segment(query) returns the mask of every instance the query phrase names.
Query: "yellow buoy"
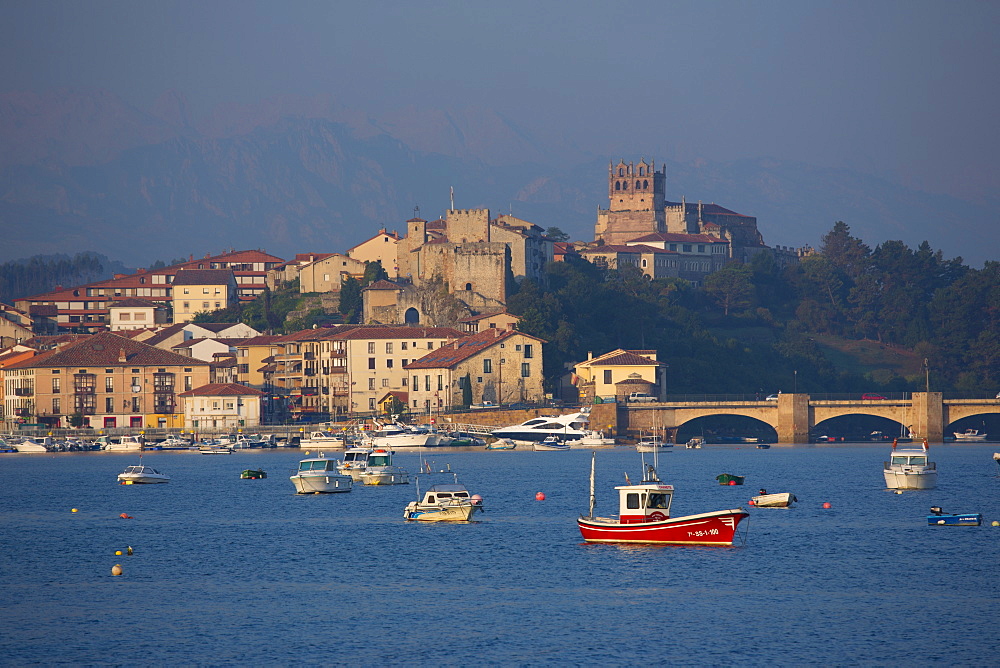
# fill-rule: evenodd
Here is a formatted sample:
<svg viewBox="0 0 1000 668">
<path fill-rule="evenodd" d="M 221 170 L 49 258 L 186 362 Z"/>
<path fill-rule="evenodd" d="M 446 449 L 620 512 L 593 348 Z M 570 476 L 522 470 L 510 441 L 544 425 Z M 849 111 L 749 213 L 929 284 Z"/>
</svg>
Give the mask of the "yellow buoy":
<svg viewBox="0 0 1000 668">
<path fill-rule="evenodd" d="M 111 572 L 113 576 L 117 576 L 122 574 L 123 570 L 120 564 L 116 564 L 116 565 L 112 567 Z"/>
<path fill-rule="evenodd" d="M 72 508 L 71 511 L 73 513 L 79 512 L 77 508 Z"/>
<path fill-rule="evenodd" d="M 1000 521 L 998 521 L 994 520 L 991 524 L 992 526 L 996 527 L 1000 526 Z"/>
<path fill-rule="evenodd" d="M 121 556 L 122 555 L 122 551 L 119 550 L 115 552 L 116 557 L 117 556 Z"/>
</svg>

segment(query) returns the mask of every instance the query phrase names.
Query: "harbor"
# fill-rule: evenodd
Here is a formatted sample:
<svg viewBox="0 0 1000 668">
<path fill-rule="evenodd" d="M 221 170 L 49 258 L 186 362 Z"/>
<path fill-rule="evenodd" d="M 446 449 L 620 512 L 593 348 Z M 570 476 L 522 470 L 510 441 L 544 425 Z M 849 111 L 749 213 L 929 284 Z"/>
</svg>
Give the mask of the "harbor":
<svg viewBox="0 0 1000 668">
<path fill-rule="evenodd" d="M 1000 616 L 1000 577 L 992 564 L 1000 531 L 1000 479 L 991 444 L 930 444 L 940 477 L 934 490 L 888 490 L 881 472 L 888 447 L 882 443 L 828 443 L 760 449 L 751 444 L 681 449 L 659 459 L 659 477 L 677 490 L 674 515 L 741 506 L 748 511 L 745 543 L 730 548 L 585 544 L 575 521 L 587 511 L 591 450 L 574 450 L 555 456 L 520 449 L 448 448 L 398 453 L 394 462 L 415 473 L 422 461 L 458 472 L 460 481 L 483 497 L 485 510 L 469 523 L 407 522 L 401 512 L 417 495 L 416 485 L 357 486 L 348 494 L 299 495 L 288 477 L 305 455 L 301 448 L 238 450 L 228 457 L 200 457 L 181 451 L 146 451 L 143 461 L 172 478 L 168 485 L 119 485 L 115 476 L 138 457 L 128 452 L 11 455 L 0 459 L 0 534 L 8 537 L 0 560 L 6 625 L 0 648 L 9 666 L 43 655 L 52 663 L 267 665 L 314 662 L 332 665 L 437 664 L 634 664 L 638 662 L 758 665 L 781 655 L 783 664 L 896 664 L 920 645 L 922 662 L 985 665 L 996 635 L 985 621 Z M 618 501 L 612 486 L 641 478 L 641 459 L 632 446 L 598 450 L 596 513 L 615 513 Z M 339 646 L 336 655 L 302 657 L 301 633 L 328 627 L 335 638 L 368 637 L 377 624 L 385 641 L 360 647 Z M 663 642 L 603 643 L 600 638 L 624 638 L 666 600 L 671 605 Z M 983 514 L 982 526 L 927 526 L 930 507 Z M 748 506 L 759 488 L 793 492 L 798 500 L 791 509 Z M 946 649 L 927 639 L 927 621 L 952 638 Z M 743 486 L 720 485 L 715 477 L 724 470 L 747 478 Z M 266 470 L 264 479 L 243 479 L 244 470 Z M 131 639 L 138 639 L 139 656 L 122 653 Z M 920 587 L 899 589 L 900 572 Z"/>
</svg>

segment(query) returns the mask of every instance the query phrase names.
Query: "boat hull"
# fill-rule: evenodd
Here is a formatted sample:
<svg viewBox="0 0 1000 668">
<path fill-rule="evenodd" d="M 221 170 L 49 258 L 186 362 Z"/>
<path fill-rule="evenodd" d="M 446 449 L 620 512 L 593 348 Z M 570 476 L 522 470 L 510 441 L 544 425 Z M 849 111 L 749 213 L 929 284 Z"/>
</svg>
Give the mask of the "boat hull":
<svg viewBox="0 0 1000 668">
<path fill-rule="evenodd" d="M 133 475 L 121 474 L 117 477 L 121 484 L 150 484 L 165 483 L 169 482 L 170 478 L 162 475 Z"/>
<path fill-rule="evenodd" d="M 886 485 L 888 489 L 931 489 L 936 486 L 937 470 L 902 470 L 887 468 L 883 472 Z"/>
<path fill-rule="evenodd" d="M 732 545 L 740 522 L 750 514 L 740 508 L 650 522 L 624 523 L 608 518 L 578 518 L 578 525 L 584 541 L 594 543 L 617 543 L 727 546 Z"/>
<path fill-rule="evenodd" d="M 968 513 L 964 514 L 954 514 L 928 515 L 927 518 L 928 525 L 937 526 L 979 526 L 982 521 L 982 515 L 978 513 Z"/>
<path fill-rule="evenodd" d="M 312 475 L 303 475 L 299 474 L 290 476 L 298 494 L 344 493 L 352 491 L 353 480 L 349 476 L 327 473 Z"/>
<path fill-rule="evenodd" d="M 443 522 L 458 522 L 471 521 L 474 514 L 479 508 L 469 503 L 444 506 L 421 507 L 420 504 L 412 503 L 403 511 L 405 520 Z"/>
<path fill-rule="evenodd" d="M 396 485 L 409 483 L 409 475 L 404 471 L 377 471 L 367 470 L 359 474 L 360 481 L 365 485 L 373 486 L 380 485 Z"/>
<path fill-rule="evenodd" d="M 545 452 L 567 451 L 570 450 L 570 446 L 566 444 L 533 443 L 532 447 L 534 451 Z"/>
<path fill-rule="evenodd" d="M 776 493 L 754 496 L 751 500 L 753 505 L 757 507 L 766 507 L 779 508 L 790 507 L 796 499 L 792 493 Z"/>
</svg>

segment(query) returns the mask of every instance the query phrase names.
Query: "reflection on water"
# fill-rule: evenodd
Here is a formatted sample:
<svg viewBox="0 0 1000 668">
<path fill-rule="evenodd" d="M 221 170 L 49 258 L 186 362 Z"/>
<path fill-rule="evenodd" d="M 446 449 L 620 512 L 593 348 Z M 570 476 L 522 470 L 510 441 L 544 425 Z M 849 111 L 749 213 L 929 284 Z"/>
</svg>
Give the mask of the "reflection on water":
<svg viewBox="0 0 1000 668">
<path fill-rule="evenodd" d="M 663 663 L 702 664 L 992 664 L 1000 606 L 1000 579 L 996 567 L 1000 529 L 988 525 L 1000 516 L 1000 476 L 989 445 L 935 446 L 931 451 L 940 471 L 938 489 L 895 494 L 884 489 L 881 468 L 888 446 L 842 444 L 819 447 L 714 446 L 676 452 L 659 460 L 661 477 L 677 488 L 674 513 L 687 514 L 745 505 L 758 488 L 793 492 L 801 501 L 792 509 L 750 508 L 747 545 L 733 548 L 583 545 L 574 520 L 587 506 L 590 451 L 554 453 L 465 451 L 433 452 L 434 465 L 450 464 L 470 491 L 484 495 L 487 511 L 470 524 L 407 523 L 401 513 L 415 486 L 357 487 L 349 494 L 298 496 L 288 478 L 302 453 L 285 450 L 206 457 L 180 452 L 152 453 L 143 459 L 173 478 L 168 485 L 119 486 L 114 478 L 134 457 L 124 454 L 0 455 L 0 579 L 4 633 L 0 635 L 2 663 L 253 664 Z M 597 453 L 597 513 L 616 513 L 616 486 L 641 471 L 637 453 L 621 448 Z M 952 511 L 982 511 L 986 527 L 927 527 L 924 518 L 931 504 Z M 745 486 L 719 486 L 714 478 L 723 471 L 748 476 Z M 265 468 L 267 480 L 240 480 L 246 468 Z M 399 464 L 415 471 L 417 454 L 400 453 Z M 123 564 L 124 576 L 109 575 L 115 563 Z M 134 556 L 113 554 L 132 545 Z"/>
</svg>

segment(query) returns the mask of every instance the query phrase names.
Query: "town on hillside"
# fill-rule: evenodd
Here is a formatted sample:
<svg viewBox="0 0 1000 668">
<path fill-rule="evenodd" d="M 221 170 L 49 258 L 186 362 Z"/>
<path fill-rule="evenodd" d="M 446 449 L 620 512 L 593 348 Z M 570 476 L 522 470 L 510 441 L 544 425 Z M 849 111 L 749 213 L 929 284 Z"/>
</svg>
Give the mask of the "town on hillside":
<svg viewBox="0 0 1000 668">
<path fill-rule="evenodd" d="M 228 429 L 280 423 L 321 421 L 384 413 L 429 414 L 461 407 L 541 404 L 554 398 L 543 390 L 544 340 L 518 330 L 518 317 L 506 312 L 507 298 L 525 278 L 544 283 L 546 264 L 574 258 L 609 268 L 634 267 L 649 278 L 677 277 L 698 286 L 706 276 L 734 261 L 748 262 L 759 253 L 770 253 L 779 266 L 787 266 L 812 250 L 766 246 L 754 218 L 713 204 L 666 201 L 666 170 L 644 160 L 608 164 L 608 206 L 598 210 L 593 241 L 571 242 L 551 238 L 541 226 L 509 215 L 494 216 L 486 209 L 449 209 L 437 220 L 409 219 L 403 234 L 383 228 L 366 241 L 337 253 L 308 249 L 287 260 L 259 250 L 234 250 L 82 285 L 60 287 L 0 305 L 0 415 L 6 428 L 29 423 L 46 427 Z M 204 315 L 265 297 L 272 291 L 297 285 L 299 293 L 335 298 L 346 283 L 359 280 L 376 263 L 384 276 L 361 288 L 359 321 L 272 335 L 243 323 L 203 323 Z M 664 390 L 656 351 L 618 349 L 579 362 L 566 386 L 576 394 L 571 400 L 656 395 Z"/>
</svg>

